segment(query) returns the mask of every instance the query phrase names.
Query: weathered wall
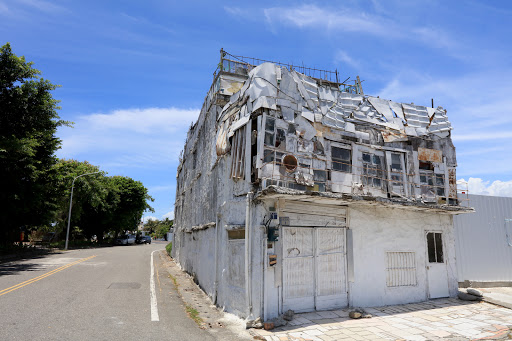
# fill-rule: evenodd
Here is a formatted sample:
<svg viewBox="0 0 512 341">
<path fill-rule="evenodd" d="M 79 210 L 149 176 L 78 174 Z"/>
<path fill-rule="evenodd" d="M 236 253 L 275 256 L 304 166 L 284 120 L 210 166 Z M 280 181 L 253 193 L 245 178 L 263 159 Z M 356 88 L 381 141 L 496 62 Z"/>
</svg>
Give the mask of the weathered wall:
<svg viewBox="0 0 512 341">
<path fill-rule="evenodd" d="M 378 306 L 423 301 L 427 299 L 426 240 L 425 231 L 439 231 L 443 233 L 444 243 L 444 253 L 447 267 L 449 291 L 451 296 L 455 296 L 458 288 L 456 276 L 455 245 L 451 216 L 412 211 L 404 209 L 397 209 L 374 207 L 350 207 L 349 212 L 349 225 L 353 235 L 354 273 L 354 281 L 349 283 L 349 302 L 351 306 Z M 387 251 L 415 251 L 417 286 L 386 287 L 386 255 Z"/>
</svg>

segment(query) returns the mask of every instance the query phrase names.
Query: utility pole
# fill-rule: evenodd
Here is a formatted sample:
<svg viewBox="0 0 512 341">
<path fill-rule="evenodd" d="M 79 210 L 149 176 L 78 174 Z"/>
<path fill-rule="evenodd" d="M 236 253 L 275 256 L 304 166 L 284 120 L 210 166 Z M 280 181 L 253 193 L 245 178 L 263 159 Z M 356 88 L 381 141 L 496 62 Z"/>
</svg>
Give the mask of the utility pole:
<svg viewBox="0 0 512 341">
<path fill-rule="evenodd" d="M 70 228 L 70 224 L 72 208 L 72 202 L 74 186 L 75 180 L 80 177 L 88 175 L 100 173 L 100 171 L 95 172 L 89 173 L 88 173 L 77 176 L 73 179 L 71 191 L 70 200 L 67 229 L 65 244 L 65 250 L 69 249 L 68 248 L 68 245 Z"/>
</svg>

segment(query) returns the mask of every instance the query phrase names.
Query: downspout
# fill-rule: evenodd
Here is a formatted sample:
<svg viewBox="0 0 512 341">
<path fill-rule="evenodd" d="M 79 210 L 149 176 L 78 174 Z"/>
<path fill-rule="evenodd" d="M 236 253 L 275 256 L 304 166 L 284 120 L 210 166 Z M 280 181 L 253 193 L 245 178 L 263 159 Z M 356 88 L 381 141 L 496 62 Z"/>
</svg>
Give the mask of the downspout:
<svg viewBox="0 0 512 341">
<path fill-rule="evenodd" d="M 245 232 L 245 268 L 246 290 L 246 301 L 248 308 L 247 319 L 251 318 L 252 314 L 251 279 L 251 244 L 252 240 L 251 225 L 251 206 L 252 192 L 248 192 L 246 199 L 246 209 Z"/>
<path fill-rule="evenodd" d="M 219 223 L 220 218 L 220 213 L 218 213 L 217 216 L 216 223 L 215 228 L 216 226 L 215 237 L 215 255 L 214 276 L 214 285 L 213 300 L 213 304 L 217 303 L 218 280 L 218 261 L 219 263 L 218 256 L 219 232 L 220 228 Z"/>
</svg>

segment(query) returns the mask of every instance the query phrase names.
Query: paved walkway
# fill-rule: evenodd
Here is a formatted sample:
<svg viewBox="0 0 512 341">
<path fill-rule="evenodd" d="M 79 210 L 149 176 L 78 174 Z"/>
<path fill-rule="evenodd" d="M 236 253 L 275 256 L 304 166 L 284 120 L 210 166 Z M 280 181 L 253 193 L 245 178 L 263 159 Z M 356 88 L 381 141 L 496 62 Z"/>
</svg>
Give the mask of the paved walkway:
<svg viewBox="0 0 512 341">
<path fill-rule="evenodd" d="M 296 314 L 293 320 L 283 327 L 276 328 L 271 331 L 256 329 L 250 330 L 256 339 L 274 341 L 298 341 L 309 340 L 320 341 L 343 340 L 481 340 L 512 339 L 512 310 L 484 302 L 468 302 L 450 298 L 433 300 L 421 303 L 372 308 L 364 308 L 368 313 L 372 314 L 373 318 L 352 319 L 348 317 L 349 309 L 310 313 Z"/>
</svg>

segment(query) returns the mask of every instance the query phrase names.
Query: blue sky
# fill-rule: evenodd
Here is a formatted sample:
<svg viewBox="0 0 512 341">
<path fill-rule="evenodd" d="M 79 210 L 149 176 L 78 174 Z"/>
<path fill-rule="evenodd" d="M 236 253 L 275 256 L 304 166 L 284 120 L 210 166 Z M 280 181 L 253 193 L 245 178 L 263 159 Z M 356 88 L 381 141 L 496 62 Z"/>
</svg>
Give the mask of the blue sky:
<svg viewBox="0 0 512 341">
<path fill-rule="evenodd" d="M 58 157 L 89 161 L 112 175 L 124 175 L 142 181 L 154 198 L 155 213 L 146 213 L 145 218 L 173 216 L 176 170 L 188 127 L 197 117 L 219 59 L 220 47 L 233 54 L 339 71 L 342 78 L 361 76 L 365 93 L 388 99 L 428 106 L 431 100 L 447 109 L 454 129 L 452 134 L 458 157 L 458 178 L 469 180 L 470 192 L 507 196 L 512 196 L 512 25 L 512 1 L 443 1 L 439 0 L 311 2 L 266 1 L 252 2 L 230 1 L 225 2 L 156 0 L 140 1 L 0 0 L 0 44 L 10 42 L 15 53 L 33 61 L 44 77 L 63 86 L 54 92 L 54 97 L 61 100 L 61 118 L 75 122 L 74 128 L 61 128 L 57 135 L 64 141 Z"/>
</svg>

